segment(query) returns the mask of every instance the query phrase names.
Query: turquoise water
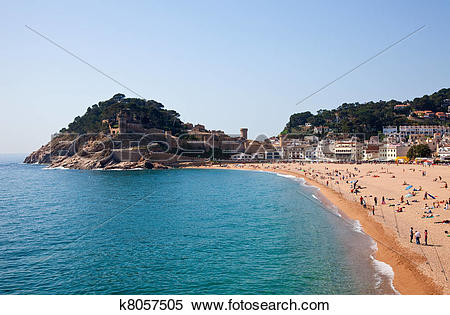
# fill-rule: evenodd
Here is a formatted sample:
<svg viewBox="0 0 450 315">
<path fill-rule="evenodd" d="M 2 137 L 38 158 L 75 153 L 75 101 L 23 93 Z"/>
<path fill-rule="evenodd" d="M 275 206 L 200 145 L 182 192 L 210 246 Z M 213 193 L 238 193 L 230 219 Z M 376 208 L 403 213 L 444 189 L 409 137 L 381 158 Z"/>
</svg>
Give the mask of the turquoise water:
<svg viewBox="0 0 450 315">
<path fill-rule="evenodd" d="M 316 190 L 297 181 L 270 173 L 245 171 L 215 170 L 90 171 L 47 169 L 38 165 L 24 165 L 10 159 L 3 159 L 0 163 L 0 294 L 362 294 L 393 293 L 386 267 L 378 264 L 371 259 L 373 242 L 356 228 L 346 223 L 330 208 L 325 208 L 312 196 L 317 194 Z"/>
</svg>

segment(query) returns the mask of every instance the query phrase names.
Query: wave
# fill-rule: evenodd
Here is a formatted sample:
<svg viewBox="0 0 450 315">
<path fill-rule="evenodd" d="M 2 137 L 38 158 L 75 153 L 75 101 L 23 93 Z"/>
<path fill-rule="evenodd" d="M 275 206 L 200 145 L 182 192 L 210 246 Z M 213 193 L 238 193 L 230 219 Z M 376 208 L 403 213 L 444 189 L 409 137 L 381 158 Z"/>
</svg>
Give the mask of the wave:
<svg viewBox="0 0 450 315">
<path fill-rule="evenodd" d="M 141 168 L 123 169 L 109 169 L 96 168 L 92 169 L 88 169 L 86 170 L 99 171 L 137 171 L 146 170 L 145 168 Z M 61 166 L 53 167 L 47 166 L 42 169 L 44 170 L 84 170 L 82 169 L 74 169 L 68 168 Z"/>
<path fill-rule="evenodd" d="M 337 216 L 341 218 L 342 216 L 338 208 L 333 204 L 329 202 L 324 202 L 324 197 L 322 198 L 316 195 L 317 192 L 321 193 L 320 192 L 320 188 L 312 185 L 309 185 L 304 178 L 297 177 L 293 175 L 284 174 L 276 173 L 278 172 L 266 171 L 261 171 L 264 172 L 273 173 L 277 175 L 278 176 L 286 178 L 291 179 L 297 182 L 302 186 L 306 188 L 315 191 L 311 193 L 312 197 L 319 202 L 330 211 Z"/>
<path fill-rule="evenodd" d="M 352 226 L 354 231 L 362 234 L 366 234 L 363 231 L 362 227 L 359 221 L 360 220 L 353 220 L 355 221 L 351 221 L 353 222 L 353 226 Z"/>
<path fill-rule="evenodd" d="M 376 289 L 379 289 L 382 283 L 383 283 L 383 279 L 387 279 L 390 287 L 395 294 L 400 294 L 395 288 L 393 283 L 394 275 L 394 271 L 390 265 L 376 259 L 375 259 L 371 253 L 370 259 L 375 271 L 374 275 L 375 279 L 375 283 Z M 315 192 L 310 193 L 312 197 L 319 202 L 332 213 L 341 218 L 343 218 L 338 208 L 334 204 L 326 203 L 321 197 L 316 195 L 317 192 L 320 192 L 320 188 L 312 185 L 308 184 L 305 179 L 290 175 L 282 174 L 272 171 L 257 170 L 260 171 L 270 173 L 274 173 L 278 176 L 294 180 L 298 182 L 307 189 L 311 189 Z M 358 220 L 352 220 L 352 227 L 353 231 L 366 235 L 362 228 L 362 226 Z M 377 249 L 377 244 L 371 237 L 372 244 L 370 247 L 375 253 Z"/>
<path fill-rule="evenodd" d="M 43 170 L 70 170 L 69 168 L 61 167 L 63 166 L 54 167 L 46 166 L 48 167 L 44 167 Z"/>
<path fill-rule="evenodd" d="M 284 174 L 276 173 L 274 173 L 278 176 L 292 179 L 298 178 L 296 176 Z"/>
<path fill-rule="evenodd" d="M 96 169 L 94 170 L 110 171 L 135 171 L 148 170 L 144 168 L 133 168 L 131 169 Z"/>
<path fill-rule="evenodd" d="M 308 185 L 306 183 L 305 179 L 292 175 L 287 174 L 283 174 L 272 171 L 263 171 L 261 172 L 266 172 L 275 174 L 278 176 L 286 178 L 291 179 L 298 182 L 304 186 L 310 188 L 319 190 L 319 188 L 314 186 Z"/>
<path fill-rule="evenodd" d="M 370 258 L 371 260 L 375 270 L 375 276 L 376 284 L 375 284 L 377 289 L 379 288 L 383 281 L 382 276 L 383 278 L 383 276 L 387 278 L 389 282 L 389 284 L 394 293 L 399 295 L 400 294 L 398 290 L 394 287 L 393 281 L 394 277 L 394 272 L 392 268 L 389 264 L 385 263 L 374 258 L 372 254 L 371 253 Z M 373 244 L 372 244 L 371 248 L 376 252 L 378 248 L 376 242 L 372 240 Z"/>
</svg>

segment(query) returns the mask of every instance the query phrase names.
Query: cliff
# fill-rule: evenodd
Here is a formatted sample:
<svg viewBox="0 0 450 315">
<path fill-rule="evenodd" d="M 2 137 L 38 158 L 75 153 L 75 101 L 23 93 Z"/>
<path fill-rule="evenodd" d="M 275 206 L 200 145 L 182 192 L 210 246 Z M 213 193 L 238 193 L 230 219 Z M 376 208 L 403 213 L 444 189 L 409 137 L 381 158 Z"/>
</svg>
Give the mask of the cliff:
<svg viewBox="0 0 450 315">
<path fill-rule="evenodd" d="M 204 159 L 192 157 L 187 159 L 179 155 L 176 146 L 179 138 L 171 134 L 178 134 L 186 129 L 185 124 L 178 118 L 179 114 L 172 110 L 166 110 L 163 105 L 154 101 L 149 101 L 140 99 L 128 98 L 121 94 L 116 94 L 111 99 L 89 107 L 83 116 L 75 118 L 73 122 L 52 137 L 51 141 L 26 157 L 24 163 L 31 163 L 46 164 L 52 167 L 60 167 L 76 169 L 128 169 L 143 168 L 147 169 L 175 167 L 180 165 L 203 162 Z"/>
<path fill-rule="evenodd" d="M 119 137 L 112 137 L 104 134 L 75 137 L 71 135 L 62 134 L 56 136 L 47 144 L 35 151 L 25 158 L 24 163 L 29 163 L 46 164 L 53 168 L 60 167 L 74 169 L 162 169 L 184 166 L 203 164 L 206 160 L 202 158 L 190 157 L 164 152 L 156 147 L 151 151 L 134 146 L 130 146 L 118 149 L 114 148 L 114 141 L 119 139 Z"/>
</svg>

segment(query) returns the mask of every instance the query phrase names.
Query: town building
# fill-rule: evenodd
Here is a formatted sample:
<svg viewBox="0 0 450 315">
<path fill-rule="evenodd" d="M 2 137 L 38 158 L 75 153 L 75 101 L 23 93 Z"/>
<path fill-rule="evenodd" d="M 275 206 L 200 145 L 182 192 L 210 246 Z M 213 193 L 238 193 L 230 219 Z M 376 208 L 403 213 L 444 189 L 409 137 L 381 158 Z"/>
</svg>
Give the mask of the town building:
<svg viewBox="0 0 450 315">
<path fill-rule="evenodd" d="M 437 151 L 437 156 L 441 162 L 442 161 L 450 162 L 450 145 L 446 145 L 444 146 L 440 146 Z"/>
<path fill-rule="evenodd" d="M 362 144 L 353 138 L 352 140 L 336 141 L 334 147 L 335 159 L 338 161 L 348 162 L 353 161 L 360 161 L 363 155 L 362 148 Z"/>
<path fill-rule="evenodd" d="M 385 143 L 379 147 L 379 160 L 382 161 L 395 161 L 398 159 L 406 159 L 407 153 L 410 147 L 410 146 L 402 144 L 395 144 Z"/>
<path fill-rule="evenodd" d="M 302 144 L 293 144 L 286 146 L 282 148 L 283 156 L 284 159 L 293 160 L 305 161 L 306 160 L 315 160 L 316 147 L 311 144 L 304 143 Z"/>
<path fill-rule="evenodd" d="M 406 126 L 399 126 L 399 134 L 404 137 L 405 137 L 416 134 L 420 134 L 429 136 L 433 136 L 436 133 L 445 134 L 450 133 L 450 127 L 437 125 L 410 125 Z"/>
<path fill-rule="evenodd" d="M 324 139 L 320 141 L 319 141 L 316 147 L 315 154 L 315 159 L 318 161 L 333 161 L 335 160 L 334 147 L 334 140 Z"/>
<path fill-rule="evenodd" d="M 329 127 L 327 126 L 316 126 L 315 128 L 314 126 L 313 133 L 316 134 L 323 134 L 329 132 Z"/>
<path fill-rule="evenodd" d="M 370 143 L 365 146 L 364 146 L 362 154 L 363 155 L 362 160 L 365 161 L 375 161 L 379 159 L 379 152 L 380 144 L 376 144 Z"/>
<path fill-rule="evenodd" d="M 249 154 L 246 154 L 241 152 L 233 155 L 231 155 L 231 159 L 237 161 L 249 161 L 253 159 L 253 156 Z"/>
<path fill-rule="evenodd" d="M 399 131 L 398 130 L 396 126 L 383 126 L 383 133 L 384 135 L 395 134 Z"/>
</svg>

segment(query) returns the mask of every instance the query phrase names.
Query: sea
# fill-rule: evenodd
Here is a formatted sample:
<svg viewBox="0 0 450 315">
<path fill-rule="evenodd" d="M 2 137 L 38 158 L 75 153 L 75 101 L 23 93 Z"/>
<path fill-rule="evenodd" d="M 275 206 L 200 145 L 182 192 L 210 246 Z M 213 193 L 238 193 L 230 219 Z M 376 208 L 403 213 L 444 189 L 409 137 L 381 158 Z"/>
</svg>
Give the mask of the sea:
<svg viewBox="0 0 450 315">
<path fill-rule="evenodd" d="M 391 267 L 372 258 L 377 244 L 363 232 L 357 221 L 350 221 L 322 196 L 319 190 L 294 177 L 259 171 L 190 169 L 112 171 L 51 169 L 43 165 L 22 164 L 23 155 L 1 155 L 0 160 L 0 294 L 334 294 L 397 294 L 392 284 L 393 272 Z"/>
</svg>

